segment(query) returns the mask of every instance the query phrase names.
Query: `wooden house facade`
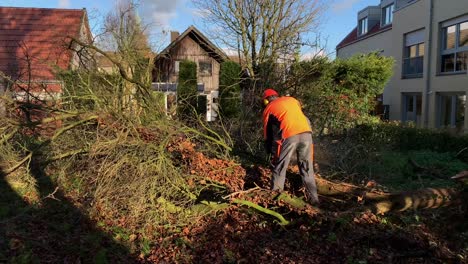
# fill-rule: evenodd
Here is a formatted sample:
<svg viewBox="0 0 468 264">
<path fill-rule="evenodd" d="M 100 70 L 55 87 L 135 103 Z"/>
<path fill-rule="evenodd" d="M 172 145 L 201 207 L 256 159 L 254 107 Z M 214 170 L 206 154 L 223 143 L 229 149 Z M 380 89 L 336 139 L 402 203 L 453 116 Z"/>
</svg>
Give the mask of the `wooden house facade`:
<svg viewBox="0 0 468 264">
<path fill-rule="evenodd" d="M 210 41 L 197 29 L 192 25 L 180 35 L 175 32 L 171 32 L 171 43 L 156 57 L 155 64 L 155 69 L 153 73 L 153 89 L 165 92 L 166 96 L 166 109 L 170 109 L 169 101 L 175 101 L 176 92 L 178 80 L 180 62 L 184 60 L 189 60 L 197 63 L 197 75 L 198 91 L 200 95 L 206 96 L 207 106 L 207 120 L 211 121 L 215 119 L 217 115 L 217 100 L 219 92 L 219 86 L 220 66 L 222 62 L 228 60 L 228 56 Z"/>
</svg>

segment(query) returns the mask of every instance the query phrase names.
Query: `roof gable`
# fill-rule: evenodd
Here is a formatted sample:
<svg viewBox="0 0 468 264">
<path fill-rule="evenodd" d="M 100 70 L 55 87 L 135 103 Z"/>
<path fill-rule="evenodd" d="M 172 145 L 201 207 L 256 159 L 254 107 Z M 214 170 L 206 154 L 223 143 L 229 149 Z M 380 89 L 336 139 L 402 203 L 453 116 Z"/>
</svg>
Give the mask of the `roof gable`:
<svg viewBox="0 0 468 264">
<path fill-rule="evenodd" d="M 382 27 L 381 28 L 380 23 L 376 23 L 366 34 L 358 36 L 358 28 L 356 27 L 337 45 L 336 49 L 339 49 L 354 43 L 372 36 L 391 29 L 392 27 L 391 25 L 387 25 Z"/>
<path fill-rule="evenodd" d="M 32 80 L 50 80 L 55 79 L 53 71 L 55 66 L 66 70 L 69 67 L 72 59 L 72 54 L 69 48 L 70 37 L 74 37 L 79 38 L 83 28 L 88 29 L 86 13 L 85 9 L 64 9 L 32 8 L 0 7 L 0 70 L 15 79 L 19 79 L 26 78 L 30 72 Z"/>
<path fill-rule="evenodd" d="M 171 50 L 182 42 L 182 40 L 188 37 L 194 41 L 205 51 L 213 58 L 218 62 L 222 62 L 228 60 L 228 56 L 220 49 L 215 45 L 198 30 L 193 26 L 191 26 L 186 30 L 167 46 L 163 51 L 158 54 L 158 57 L 160 57 L 170 53 Z"/>
</svg>

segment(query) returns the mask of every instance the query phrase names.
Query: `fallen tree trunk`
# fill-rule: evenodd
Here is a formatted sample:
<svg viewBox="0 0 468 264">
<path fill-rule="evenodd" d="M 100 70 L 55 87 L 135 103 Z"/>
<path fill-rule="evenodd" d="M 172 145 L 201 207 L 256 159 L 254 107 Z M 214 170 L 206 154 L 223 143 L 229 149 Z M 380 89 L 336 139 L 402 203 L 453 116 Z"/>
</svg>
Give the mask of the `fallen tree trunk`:
<svg viewBox="0 0 468 264">
<path fill-rule="evenodd" d="M 429 188 L 410 192 L 394 193 L 364 193 L 365 204 L 347 212 L 369 210 L 376 214 L 384 214 L 390 212 L 401 212 L 409 210 L 424 209 L 435 209 L 461 203 L 464 192 L 455 188 L 452 189 L 440 188 L 435 189 Z M 233 203 L 244 205 L 274 217 L 278 219 L 281 225 L 288 225 L 289 221 L 287 220 L 279 213 L 250 201 L 238 199 L 232 199 Z M 271 196 L 271 201 L 280 201 L 289 205 L 298 210 L 303 210 L 307 203 L 300 197 L 292 196 L 286 193 L 282 193 Z M 269 196 L 270 191 L 266 190 L 257 190 L 255 195 L 267 197 Z M 320 181 L 329 184 L 332 182 L 326 181 Z"/>
<path fill-rule="evenodd" d="M 319 194 L 323 196 L 344 196 L 350 198 L 348 202 L 355 201 L 357 206 L 347 212 L 357 212 L 365 210 L 370 210 L 374 213 L 379 214 L 384 214 L 390 212 L 401 212 L 409 210 L 424 209 L 435 209 L 452 205 L 459 204 L 467 194 L 464 188 L 430 188 L 413 191 L 409 191 L 397 193 L 390 193 L 380 192 L 367 188 L 345 183 L 337 183 L 318 177 L 316 180 Z M 307 208 L 307 202 L 301 197 L 285 193 L 272 192 L 257 186 L 251 189 L 231 193 L 223 197 L 223 199 L 229 199 L 232 203 L 246 206 L 255 209 L 260 212 L 276 218 L 281 225 L 288 225 L 289 221 L 280 213 L 250 200 L 254 197 L 265 204 L 270 204 L 281 207 L 283 204 L 287 204 L 290 209 L 302 211 Z M 225 202 L 217 205 L 222 205 L 222 209 L 229 207 L 229 203 Z M 316 212 L 321 213 L 320 208 Z M 363 204 L 358 203 L 363 200 Z"/>
<path fill-rule="evenodd" d="M 400 211 L 400 212 L 408 210 L 425 209 L 434 209 L 460 203 L 463 192 L 461 190 L 454 188 L 427 188 L 429 189 L 424 189 L 399 193 L 385 194 L 379 194 L 367 193 L 365 196 L 366 204 L 368 204 L 373 212 L 378 214 L 382 214 L 393 211 Z"/>
<path fill-rule="evenodd" d="M 434 209 L 460 203 L 462 199 L 460 198 L 466 193 L 460 188 L 430 188 L 413 191 L 407 191 L 399 193 L 382 193 L 371 191 L 365 188 L 345 183 L 336 183 L 317 177 L 316 181 L 319 194 L 326 196 L 353 196 L 360 197 L 371 210 L 375 213 L 382 214 L 393 211 L 401 211 L 421 209 Z"/>
</svg>

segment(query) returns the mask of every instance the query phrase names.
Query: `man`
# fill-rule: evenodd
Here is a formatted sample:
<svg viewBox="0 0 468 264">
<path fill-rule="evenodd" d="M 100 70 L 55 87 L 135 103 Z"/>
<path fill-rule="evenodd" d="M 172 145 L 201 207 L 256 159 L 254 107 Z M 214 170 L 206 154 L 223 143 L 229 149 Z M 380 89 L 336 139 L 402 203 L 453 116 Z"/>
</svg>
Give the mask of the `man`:
<svg viewBox="0 0 468 264">
<path fill-rule="evenodd" d="M 302 111 L 300 103 L 294 98 L 289 96 L 279 97 L 278 93 L 272 89 L 264 90 L 263 99 L 265 107 L 263 114 L 263 121 L 265 145 L 266 149 L 273 155 L 273 162 L 274 166 L 271 186 L 272 190 L 283 191 L 284 187 L 286 172 L 292 156 L 296 155 L 299 169 L 303 182 L 306 188 L 306 198 L 313 204 L 318 204 L 318 200 L 317 189 L 314 176 L 312 157 L 313 151 L 312 130 L 308 119 Z"/>
</svg>

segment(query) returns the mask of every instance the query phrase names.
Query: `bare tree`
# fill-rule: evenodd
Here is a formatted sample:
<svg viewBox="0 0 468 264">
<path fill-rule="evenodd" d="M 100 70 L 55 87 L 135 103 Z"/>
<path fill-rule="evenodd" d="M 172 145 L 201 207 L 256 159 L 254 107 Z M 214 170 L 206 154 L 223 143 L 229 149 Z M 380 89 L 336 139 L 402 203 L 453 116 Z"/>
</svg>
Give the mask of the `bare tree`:
<svg viewBox="0 0 468 264">
<path fill-rule="evenodd" d="M 124 81 L 114 87 L 114 93 L 120 95 L 115 98 L 117 104 L 122 109 L 138 109 L 133 99 L 138 99 L 142 102 L 148 103 L 152 100 L 150 94 L 154 56 L 151 50 L 146 32 L 146 28 L 142 23 L 136 12 L 137 6 L 136 1 L 132 0 L 124 0 L 117 3 L 113 11 L 106 16 L 103 27 L 103 31 L 97 38 L 97 43 L 93 44 L 86 44 L 76 39 L 72 39 L 79 47 L 83 47 L 95 54 L 99 61 L 109 64 L 109 62 Z"/>
<path fill-rule="evenodd" d="M 141 24 L 141 20 L 136 13 L 137 3 L 133 0 L 126 0 L 124 1 L 119 1 L 116 5 L 114 11 L 108 14 L 104 23 L 104 36 L 107 36 L 106 40 L 110 40 L 110 44 L 115 46 L 113 48 L 121 54 L 132 52 L 145 53 L 150 52 L 148 38 L 145 31 L 147 29 Z"/>
<path fill-rule="evenodd" d="M 318 25 L 319 15 L 322 9 L 317 0 L 192 0 L 195 6 L 203 12 L 205 22 L 216 27 L 216 34 L 223 43 L 234 50 L 238 50 L 243 67 L 249 70 L 250 75 L 254 77 L 259 71 L 259 65 L 281 62 L 297 59 L 298 49 L 307 42 L 302 39 L 302 35 L 311 31 Z"/>
</svg>

